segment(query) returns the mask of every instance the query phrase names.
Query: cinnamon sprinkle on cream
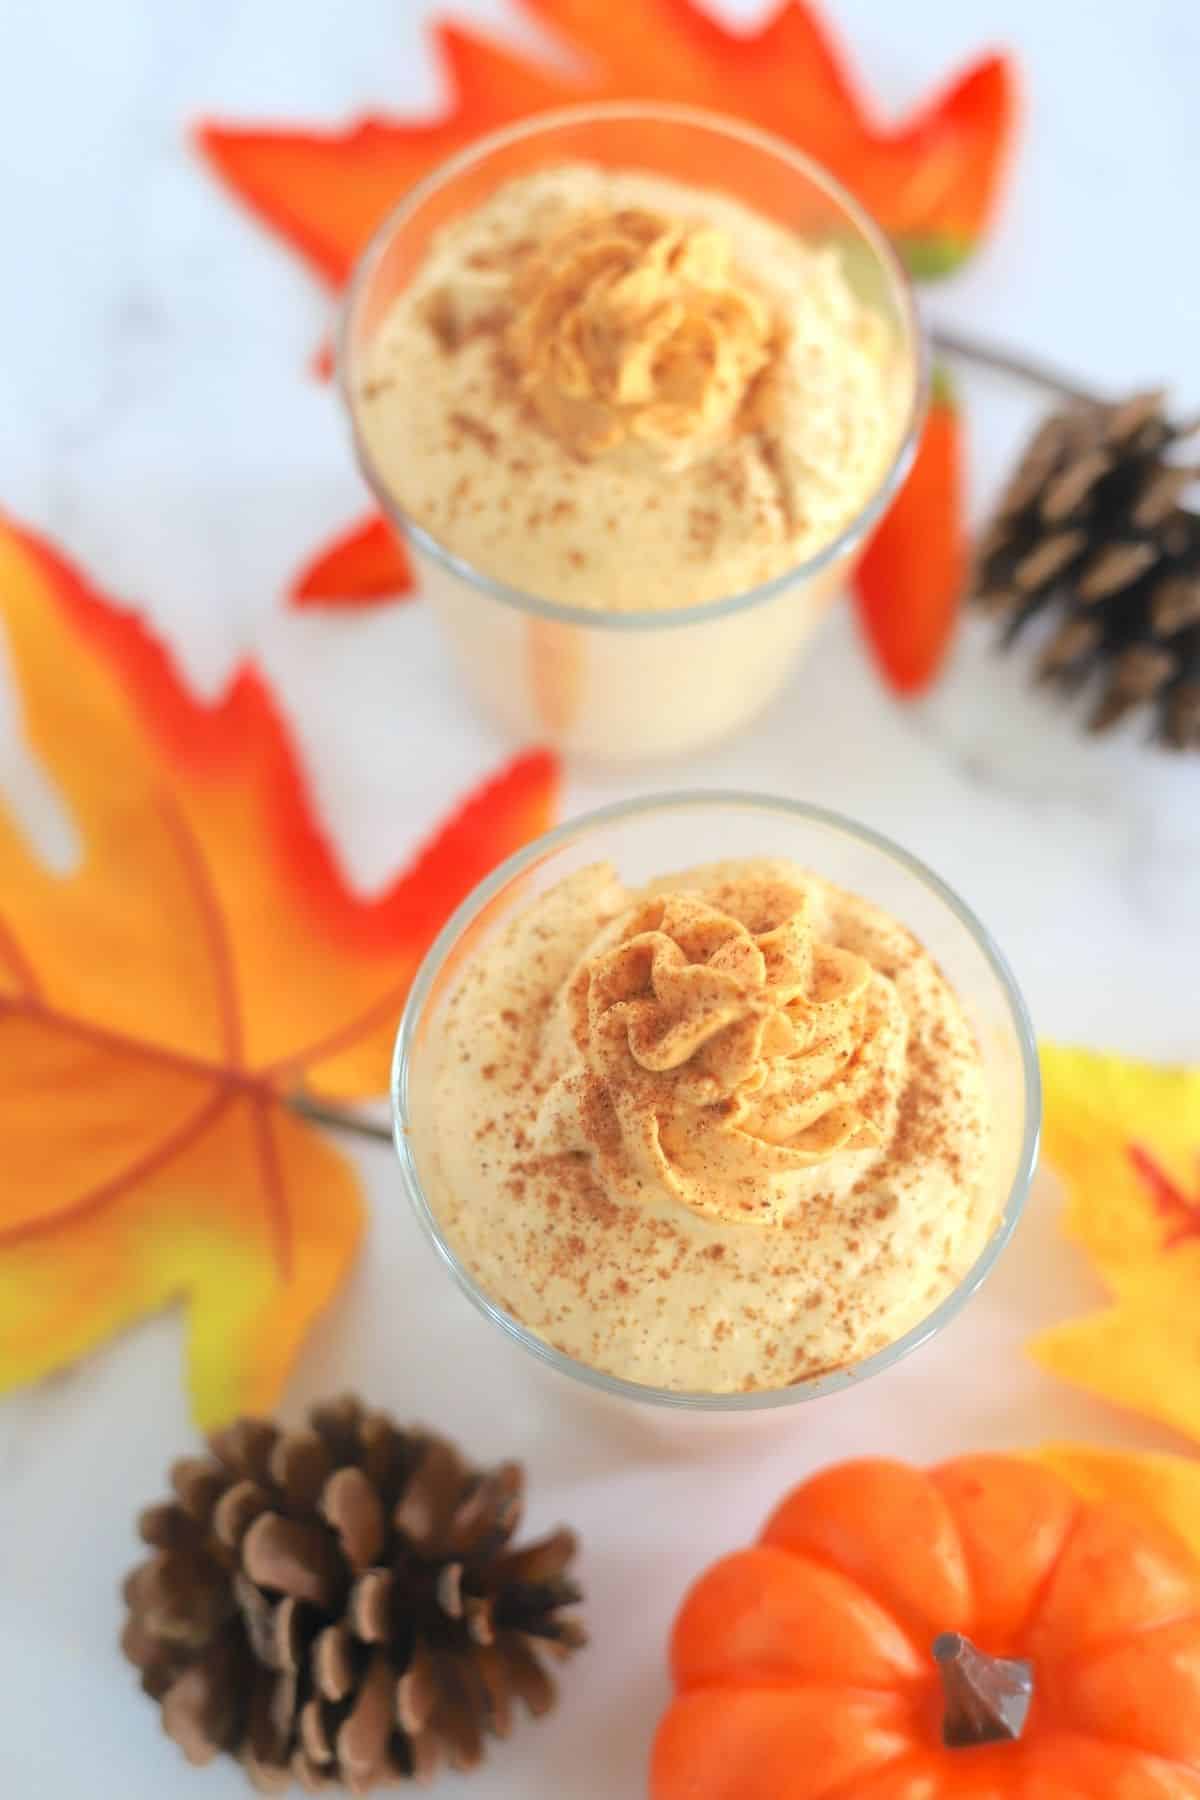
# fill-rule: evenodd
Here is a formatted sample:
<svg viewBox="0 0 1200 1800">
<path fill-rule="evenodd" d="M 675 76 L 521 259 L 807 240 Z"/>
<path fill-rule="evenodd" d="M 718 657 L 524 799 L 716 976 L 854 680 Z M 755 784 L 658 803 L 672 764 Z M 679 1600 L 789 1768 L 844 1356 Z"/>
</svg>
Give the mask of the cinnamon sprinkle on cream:
<svg viewBox="0 0 1200 1800">
<path fill-rule="evenodd" d="M 989 1180 L 989 1101 L 978 1049 L 953 993 L 912 934 L 871 904 L 787 863 L 763 859 L 701 866 L 630 893 L 607 864 L 584 869 L 545 892 L 469 958 L 414 1076 L 414 1152 L 429 1201 L 450 1243 L 480 1286 L 550 1344 L 600 1369 L 652 1385 L 713 1392 L 746 1391 L 807 1378 L 879 1350 L 928 1313 L 973 1262 L 993 1225 L 998 1186 Z"/>
</svg>

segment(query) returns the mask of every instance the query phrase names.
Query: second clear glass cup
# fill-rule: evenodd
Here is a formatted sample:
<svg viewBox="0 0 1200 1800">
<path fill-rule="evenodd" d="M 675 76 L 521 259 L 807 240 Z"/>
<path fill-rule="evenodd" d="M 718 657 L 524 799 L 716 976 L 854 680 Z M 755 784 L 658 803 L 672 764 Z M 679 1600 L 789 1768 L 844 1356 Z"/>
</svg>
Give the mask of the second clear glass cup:
<svg viewBox="0 0 1200 1800">
<path fill-rule="evenodd" d="M 435 609 L 466 685 L 481 708 L 519 739 L 548 741 L 569 752 L 609 763 L 678 757 L 733 733 L 751 721 L 782 689 L 803 646 L 847 579 L 867 536 L 897 491 L 913 455 L 925 401 L 925 359 L 910 284 L 885 235 L 832 176 L 781 140 L 719 116 L 677 107 L 617 104 L 547 113 L 481 140 L 416 186 L 378 230 L 354 277 L 343 321 L 338 370 L 360 464 L 388 518 L 405 539 L 427 602 Z M 892 345 L 897 385 L 895 443 L 879 479 L 845 527 L 806 560 L 753 588 L 682 608 L 606 611 L 561 604 L 554 593 L 527 593 L 463 560 L 407 513 L 367 446 L 362 410 L 370 348 L 397 298 L 414 278 L 440 228 L 478 205 L 505 181 L 566 162 L 642 171 L 718 190 L 817 245 L 833 247 L 853 296 L 877 319 Z M 630 582 L 637 580 L 637 543 L 629 543 Z"/>
<path fill-rule="evenodd" d="M 871 830 L 815 808 L 760 796 L 701 792 L 654 797 L 616 805 L 561 827 L 510 859 L 480 886 L 447 924 L 418 973 L 399 1032 L 393 1072 L 394 1122 L 404 1182 L 417 1219 L 457 1284 L 493 1326 L 579 1388 L 678 1413 L 746 1413 L 794 1406 L 847 1388 L 883 1371 L 943 1328 L 981 1284 L 1015 1228 L 1027 1195 L 1036 1160 L 1041 1107 L 1037 1054 L 1030 1022 L 1010 970 L 986 931 L 962 901 L 923 864 Z M 981 1052 L 992 1121 L 991 1144 L 984 1166 L 981 1219 L 993 1221 L 975 1261 L 928 1312 L 893 1342 L 849 1364 L 789 1385 L 734 1392 L 693 1391 L 623 1379 L 556 1349 L 507 1309 L 500 1291 L 485 1291 L 461 1255 L 443 1217 L 437 1175 L 429 1165 L 423 1124 L 434 1105 L 441 1025 L 447 1004 L 478 967 L 477 958 L 538 898 L 573 874 L 609 862 L 631 889 L 665 874 L 712 861 L 714 849 L 725 859 L 784 858 L 878 907 L 911 931 L 934 959 L 958 998 Z M 721 1312 L 720 1281 L 713 1287 L 713 1306 Z M 739 1223 L 734 1231 L 759 1231 L 770 1227 Z"/>
</svg>

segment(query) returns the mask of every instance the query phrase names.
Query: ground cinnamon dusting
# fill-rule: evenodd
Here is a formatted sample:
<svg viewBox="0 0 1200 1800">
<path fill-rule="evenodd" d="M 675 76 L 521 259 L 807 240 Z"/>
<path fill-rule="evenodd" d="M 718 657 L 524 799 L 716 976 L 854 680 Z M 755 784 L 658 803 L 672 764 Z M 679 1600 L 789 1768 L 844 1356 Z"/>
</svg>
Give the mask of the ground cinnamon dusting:
<svg viewBox="0 0 1200 1800">
<path fill-rule="evenodd" d="M 449 416 L 449 423 L 464 436 L 471 438 L 490 455 L 497 455 L 500 447 L 500 440 L 498 434 L 482 421 L 469 414 L 459 411 L 452 411 Z"/>
</svg>

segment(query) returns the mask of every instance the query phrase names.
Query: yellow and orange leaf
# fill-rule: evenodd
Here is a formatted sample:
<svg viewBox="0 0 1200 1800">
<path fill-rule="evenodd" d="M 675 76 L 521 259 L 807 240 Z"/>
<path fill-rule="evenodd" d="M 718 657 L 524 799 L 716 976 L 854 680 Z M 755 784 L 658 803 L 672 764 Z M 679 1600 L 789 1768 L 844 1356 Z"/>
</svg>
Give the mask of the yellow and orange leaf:
<svg viewBox="0 0 1200 1800">
<path fill-rule="evenodd" d="M 1118 1404 L 1132 1408 L 1200 1440 L 1200 1335 L 1197 1331 L 1197 1298 L 1200 1294 L 1200 1068 L 1164 1067 L 1086 1051 L 1042 1046 L 1046 1154 L 1067 1187 L 1066 1233 L 1083 1249 L 1112 1297 L 1110 1305 L 1100 1313 L 1041 1332 L 1030 1347 L 1037 1360 L 1052 1372 Z"/>
<path fill-rule="evenodd" d="M 66 1365 L 130 1322 L 181 1297 L 188 1303 L 190 1383 L 201 1422 L 271 1406 L 310 1322 L 337 1289 L 361 1236 L 362 1206 L 354 1168 L 285 1102 L 295 1092 L 350 1099 L 382 1093 L 398 1013 L 420 956 L 451 907 L 500 858 L 547 825 L 557 774 L 546 755 L 527 755 L 478 792 L 383 895 L 364 901 L 349 890 L 315 821 L 288 737 L 261 676 L 246 667 L 218 705 L 201 705 L 185 691 L 159 644 L 129 615 L 95 593 L 43 543 L 0 519 L 0 606 L 28 743 L 70 815 L 81 849 L 66 875 L 38 858 L 14 815 L 0 805 L 0 1298 L 0 1390 Z"/>
<path fill-rule="evenodd" d="M 1129 1452 L 1083 1445 L 1055 1444 L 1041 1447 L 1030 1455 L 1060 1475 L 1088 1501 L 1108 1500 L 1141 1517 L 1149 1516 L 1181 1538 L 1200 1561 L 1200 1459 L 1160 1452 Z"/>
<path fill-rule="evenodd" d="M 471 139 L 531 113 L 561 104 L 628 98 L 667 100 L 740 116 L 793 142 L 836 174 L 893 235 L 917 274 L 933 275 L 954 268 L 971 253 L 986 227 L 999 194 L 1016 120 L 1015 80 L 1009 58 L 987 55 L 897 127 L 876 119 L 846 72 L 844 58 L 814 8 L 800 0 L 785 0 L 756 32 L 729 30 L 690 0 L 525 0 L 526 8 L 574 55 L 575 72 L 530 60 L 464 28 L 442 22 L 432 33 L 451 98 L 441 117 L 431 121 L 372 117 L 335 130 L 248 128 L 209 122 L 199 128 L 198 141 L 215 170 L 249 207 L 334 286 L 342 285 L 371 233 L 410 185 Z"/>
</svg>

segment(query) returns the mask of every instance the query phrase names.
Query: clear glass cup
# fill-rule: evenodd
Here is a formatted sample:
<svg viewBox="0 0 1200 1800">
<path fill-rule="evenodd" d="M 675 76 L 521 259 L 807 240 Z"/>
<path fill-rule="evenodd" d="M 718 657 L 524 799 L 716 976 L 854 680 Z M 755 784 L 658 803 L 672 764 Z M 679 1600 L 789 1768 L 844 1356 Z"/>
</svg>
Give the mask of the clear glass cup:
<svg viewBox="0 0 1200 1800">
<path fill-rule="evenodd" d="M 545 1365 L 595 1393 L 688 1413 L 747 1413 L 797 1405 L 845 1389 L 885 1370 L 942 1330 L 981 1285 L 1017 1225 L 1036 1165 L 1041 1113 L 1041 1094 L 1036 1042 L 1022 997 L 999 949 L 966 904 L 922 862 L 874 831 L 819 808 L 750 793 L 687 792 L 620 802 L 557 828 L 500 865 L 460 906 L 431 948 L 415 980 L 399 1030 L 391 1076 L 394 1126 L 404 1183 L 419 1224 L 460 1288 L 487 1319 Z M 580 1362 L 549 1345 L 482 1290 L 446 1238 L 424 1181 L 412 1125 L 426 1099 L 432 1068 L 431 1033 L 473 956 L 541 893 L 582 867 L 608 860 L 630 887 L 715 857 L 787 858 L 884 909 L 915 933 L 952 985 L 978 1038 L 990 1093 L 994 1125 L 986 1179 L 994 1204 L 994 1227 L 975 1263 L 928 1315 L 890 1345 L 854 1363 L 792 1385 L 738 1393 L 681 1391 L 630 1382 Z"/>
<path fill-rule="evenodd" d="M 667 105 L 609 104 L 546 113 L 480 140 L 417 184 L 379 228 L 359 263 L 348 295 L 339 342 L 339 379 L 360 465 L 384 512 L 405 539 L 426 600 L 434 608 L 476 704 L 518 738 L 552 742 L 569 752 L 604 761 L 637 761 L 681 755 L 737 731 L 766 706 L 787 680 L 799 651 L 849 575 L 867 536 L 897 491 L 911 462 L 925 405 L 926 361 L 910 283 L 885 234 L 829 174 L 782 140 L 718 115 Z M 839 535 L 802 563 L 753 589 L 677 610 L 603 612 L 561 604 L 553 593 L 526 593 L 467 563 L 407 515 L 370 455 L 358 408 L 365 354 L 390 307 L 419 269 L 435 231 L 514 177 L 567 160 L 633 168 L 720 189 L 812 241 L 837 246 L 844 275 L 860 299 L 883 321 L 893 340 L 898 392 L 895 450 L 875 489 Z"/>
</svg>

